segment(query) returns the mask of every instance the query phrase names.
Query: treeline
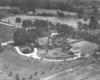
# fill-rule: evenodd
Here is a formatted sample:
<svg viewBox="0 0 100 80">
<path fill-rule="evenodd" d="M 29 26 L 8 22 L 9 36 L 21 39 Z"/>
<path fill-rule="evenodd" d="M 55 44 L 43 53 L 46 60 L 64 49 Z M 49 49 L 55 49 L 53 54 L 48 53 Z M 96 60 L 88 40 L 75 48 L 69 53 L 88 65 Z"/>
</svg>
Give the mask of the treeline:
<svg viewBox="0 0 100 80">
<path fill-rule="evenodd" d="M 58 9 L 71 11 L 75 11 L 74 4 L 74 2 L 68 1 L 64 2 L 62 1 L 58 1 L 44 0 L 0 0 L 0 6 L 5 6 L 18 7 L 25 9 L 32 9 L 32 10 L 36 8 L 40 8 L 53 9 Z"/>
</svg>

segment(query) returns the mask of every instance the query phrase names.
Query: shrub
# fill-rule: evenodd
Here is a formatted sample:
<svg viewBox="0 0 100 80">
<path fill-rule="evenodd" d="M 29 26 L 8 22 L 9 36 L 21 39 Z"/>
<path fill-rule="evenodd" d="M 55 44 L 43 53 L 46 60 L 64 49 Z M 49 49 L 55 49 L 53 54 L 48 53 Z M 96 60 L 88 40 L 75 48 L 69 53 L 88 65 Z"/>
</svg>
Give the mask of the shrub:
<svg viewBox="0 0 100 80">
<path fill-rule="evenodd" d="M 41 74 L 42 75 L 46 74 L 45 73 L 44 70 Z"/>
<path fill-rule="evenodd" d="M 37 72 L 36 73 L 35 71 L 34 76 L 37 76 Z"/>
<path fill-rule="evenodd" d="M 15 21 L 17 22 L 15 23 L 21 23 L 21 18 L 19 17 L 17 17 Z"/>
<path fill-rule="evenodd" d="M 22 52 L 25 54 L 31 53 L 32 52 L 28 49 L 24 49 Z"/>
<path fill-rule="evenodd" d="M 33 79 L 33 77 L 34 76 L 30 75 L 29 79 Z"/>
<path fill-rule="evenodd" d="M 8 76 L 12 76 L 14 74 L 11 72 L 9 72 Z"/>
<path fill-rule="evenodd" d="M 19 80 L 19 74 L 16 74 L 15 77 L 16 80 Z"/>
<path fill-rule="evenodd" d="M 26 80 L 23 76 L 22 80 Z"/>
</svg>

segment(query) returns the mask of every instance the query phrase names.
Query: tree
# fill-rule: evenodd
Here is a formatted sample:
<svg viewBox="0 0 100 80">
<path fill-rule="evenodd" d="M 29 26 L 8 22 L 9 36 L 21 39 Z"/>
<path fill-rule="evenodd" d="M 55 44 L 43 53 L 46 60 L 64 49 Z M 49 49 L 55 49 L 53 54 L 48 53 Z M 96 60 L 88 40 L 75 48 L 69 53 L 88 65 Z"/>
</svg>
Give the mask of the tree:
<svg viewBox="0 0 100 80">
<path fill-rule="evenodd" d="M 22 27 L 25 28 L 33 27 L 33 24 L 31 20 L 23 20 L 22 23 Z"/>
<path fill-rule="evenodd" d="M 35 71 L 34 76 L 37 76 L 38 73 L 36 72 Z"/>
<path fill-rule="evenodd" d="M 48 2 L 47 2 L 45 7 L 47 8 L 45 9 L 50 9 L 51 8 L 51 4 L 49 0 Z"/>
<path fill-rule="evenodd" d="M 14 11 L 12 11 L 14 15 L 15 17 L 15 15 L 19 15 L 20 12 L 18 10 L 14 9 L 12 10 Z"/>
<path fill-rule="evenodd" d="M 9 6 L 13 8 L 14 7 L 18 7 L 19 5 L 19 4 L 18 0 L 10 0 L 9 5 Z"/>
<path fill-rule="evenodd" d="M 43 76 L 45 74 L 44 70 L 41 74 Z"/>
<path fill-rule="evenodd" d="M 38 36 L 37 35 L 37 31 L 34 29 L 29 29 L 31 30 L 27 30 L 25 34 L 25 35 L 27 39 L 26 38 L 27 41 L 25 42 L 30 43 L 36 43 L 36 41 L 34 40 L 36 40 Z"/>
<path fill-rule="evenodd" d="M 68 2 L 64 3 L 66 4 L 66 10 L 70 12 L 75 12 L 74 5 L 72 3 Z"/>
<path fill-rule="evenodd" d="M 23 76 L 22 80 L 26 80 Z"/>
<path fill-rule="evenodd" d="M 20 74 L 16 74 L 15 77 L 16 80 L 20 80 L 19 75 Z"/>
<path fill-rule="evenodd" d="M 82 29 L 86 30 L 87 32 L 88 28 L 88 24 L 84 23 L 82 27 Z"/>
<path fill-rule="evenodd" d="M 33 29 L 29 30 L 21 29 L 17 29 L 17 30 L 14 34 L 13 39 L 16 45 L 22 45 L 28 43 L 37 43 L 35 41 L 37 37 L 36 35 L 36 31 Z"/>
<path fill-rule="evenodd" d="M 95 16 L 91 16 L 90 18 L 89 29 L 90 30 L 95 30 L 98 25 L 98 21 L 96 20 Z"/>
<path fill-rule="evenodd" d="M 84 30 L 86 30 L 87 32 L 88 28 L 88 24 L 84 23 L 83 24 L 80 20 L 77 24 L 78 24 L 78 29 L 79 31 Z"/>
<path fill-rule="evenodd" d="M 98 12 L 98 8 L 96 4 L 95 5 L 95 0 L 94 2 L 93 0 L 91 5 L 93 9 L 93 15 L 95 15 L 96 16 Z"/>
<path fill-rule="evenodd" d="M 61 35 L 59 36 L 63 36 L 62 37 L 67 35 L 67 36 L 71 34 L 73 32 L 74 28 L 70 26 L 63 24 L 58 24 L 58 26 L 56 28 L 57 32 Z"/>
<path fill-rule="evenodd" d="M 11 13 L 14 13 L 14 9 L 12 8 L 20 6 L 19 5 L 19 4 L 18 0 L 11 0 L 9 1 L 9 5 L 11 8 Z"/>
<path fill-rule="evenodd" d="M 32 10 L 35 9 L 36 5 L 37 5 L 36 0 L 32 1 L 34 0 L 26 0 L 26 2 L 25 6 L 28 10 Z"/>
<path fill-rule="evenodd" d="M 14 74 L 11 72 L 10 71 L 8 76 L 12 76 Z"/>
<path fill-rule="evenodd" d="M 59 17 L 64 17 L 64 13 L 63 12 L 57 11 L 58 18 Z"/>
<path fill-rule="evenodd" d="M 30 75 L 29 79 L 33 79 L 33 77 L 34 76 Z"/>
<path fill-rule="evenodd" d="M 25 32 L 25 30 L 23 29 L 16 29 L 18 30 L 14 33 L 13 38 L 14 41 L 16 45 L 21 45 L 26 43 Z"/>
<path fill-rule="evenodd" d="M 21 18 L 19 17 L 17 17 L 15 21 L 16 21 L 17 24 L 18 22 L 18 26 L 21 22 Z"/>
<path fill-rule="evenodd" d="M 63 25 L 59 24 L 58 23 L 57 29 L 56 29 L 58 33 L 59 33 L 62 38 L 62 52 L 65 52 L 67 48 L 65 48 L 69 46 L 70 45 L 66 42 L 66 38 L 70 35 L 72 34 L 73 30 L 74 29 L 70 26 L 62 24 Z"/>
<path fill-rule="evenodd" d="M 98 24 L 98 22 L 96 18 L 97 17 L 98 9 L 99 8 L 95 5 L 96 4 L 92 2 L 92 6 L 93 10 L 92 16 L 90 18 L 89 29 L 91 30 L 95 30 L 97 28 Z"/>
<path fill-rule="evenodd" d="M 43 20 L 39 20 L 37 18 L 34 22 L 34 26 L 38 29 L 48 29 L 48 25 L 47 21 Z"/>
<path fill-rule="evenodd" d="M 81 31 L 82 29 L 82 22 L 80 21 L 76 24 L 78 24 L 78 30 Z"/>
</svg>

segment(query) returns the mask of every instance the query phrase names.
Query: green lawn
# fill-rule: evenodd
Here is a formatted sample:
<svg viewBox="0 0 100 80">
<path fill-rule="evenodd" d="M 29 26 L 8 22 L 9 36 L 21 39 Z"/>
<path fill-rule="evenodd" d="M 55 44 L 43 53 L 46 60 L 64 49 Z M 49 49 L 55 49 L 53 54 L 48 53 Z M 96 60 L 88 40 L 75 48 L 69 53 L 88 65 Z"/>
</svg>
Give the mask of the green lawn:
<svg viewBox="0 0 100 80">
<path fill-rule="evenodd" d="M 2 67 L 0 69 L 1 69 L 7 73 L 8 74 L 10 73 L 8 72 L 13 72 L 12 78 L 13 77 L 18 73 L 19 73 L 20 77 L 20 78 L 25 77 L 26 79 L 29 78 L 30 74 L 31 75 L 35 78 L 41 78 L 46 77 L 55 73 L 66 70 L 67 69 L 76 67 L 81 66 L 85 65 L 84 66 L 91 64 L 89 63 L 91 62 L 83 60 L 79 60 L 67 62 L 42 62 L 38 60 L 35 60 L 34 58 L 33 63 L 30 62 L 28 58 L 25 57 L 18 54 L 12 46 L 5 46 L 4 49 L 5 50 L 1 53 L 0 58 L 0 63 L 2 63 Z M 37 73 L 37 75 L 33 75 L 35 74 L 36 71 Z M 43 76 L 42 73 L 45 72 L 45 73 Z M 9 51 L 9 49 L 11 49 L 12 47 L 12 50 Z"/>
</svg>

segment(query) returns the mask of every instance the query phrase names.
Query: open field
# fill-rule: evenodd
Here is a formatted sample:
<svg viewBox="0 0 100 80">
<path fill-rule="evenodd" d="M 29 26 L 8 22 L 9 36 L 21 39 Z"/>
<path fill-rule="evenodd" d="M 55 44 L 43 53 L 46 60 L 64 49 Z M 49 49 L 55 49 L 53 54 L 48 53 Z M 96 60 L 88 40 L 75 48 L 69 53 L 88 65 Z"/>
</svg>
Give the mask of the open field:
<svg viewBox="0 0 100 80">
<path fill-rule="evenodd" d="M 4 51 L 1 53 L 0 58 L 0 63 L 4 63 L 2 64 L 2 68 L 0 68 L 0 69 L 4 70 L 8 75 L 10 73 L 8 72 L 13 72 L 13 76 L 11 77 L 14 77 L 18 72 L 20 76 L 20 78 L 25 77 L 25 78 L 29 78 L 30 74 L 31 75 L 35 78 L 41 78 L 46 77 L 50 75 L 55 73 L 56 72 L 62 71 L 63 70 L 67 68 L 70 68 L 72 65 L 73 67 L 80 64 L 82 64 L 80 63 L 84 61 L 75 61 L 71 62 L 74 64 L 69 64 L 69 62 L 61 62 L 63 63 L 59 62 L 42 62 L 38 60 L 33 60 L 32 64 L 29 59 L 25 57 L 20 55 L 15 51 L 13 47 L 9 46 L 5 46 L 7 47 L 4 47 Z M 36 73 L 37 71 L 37 75 L 35 75 Z M 44 71 L 44 75 L 43 73 Z"/>
<path fill-rule="evenodd" d="M 1 69 L 7 73 L 8 74 L 10 73 L 8 72 L 13 72 L 12 78 L 13 77 L 18 73 L 19 73 L 20 77 L 20 78 L 25 77 L 26 79 L 29 78 L 30 74 L 31 75 L 35 78 L 43 78 L 51 75 L 55 73 L 57 73 L 61 71 L 65 71 L 64 70 L 80 66 L 82 66 L 82 64 L 85 66 L 90 65 L 90 62 L 89 62 L 85 60 L 81 60 L 77 61 L 79 60 L 67 62 L 43 62 L 35 60 L 34 59 L 32 64 L 29 59 L 20 55 L 17 53 L 16 52 L 13 47 L 9 46 L 5 46 L 7 47 L 4 47 L 4 51 L 1 53 L 0 58 L 0 63 L 2 63 L 2 65 L 0 69 Z M 43 74 L 42 76 L 42 72 L 45 72 L 44 76 Z M 37 71 L 37 75 L 35 75 L 36 73 Z M 52 69 L 49 68 L 53 67 L 52 68 Z"/>
</svg>

